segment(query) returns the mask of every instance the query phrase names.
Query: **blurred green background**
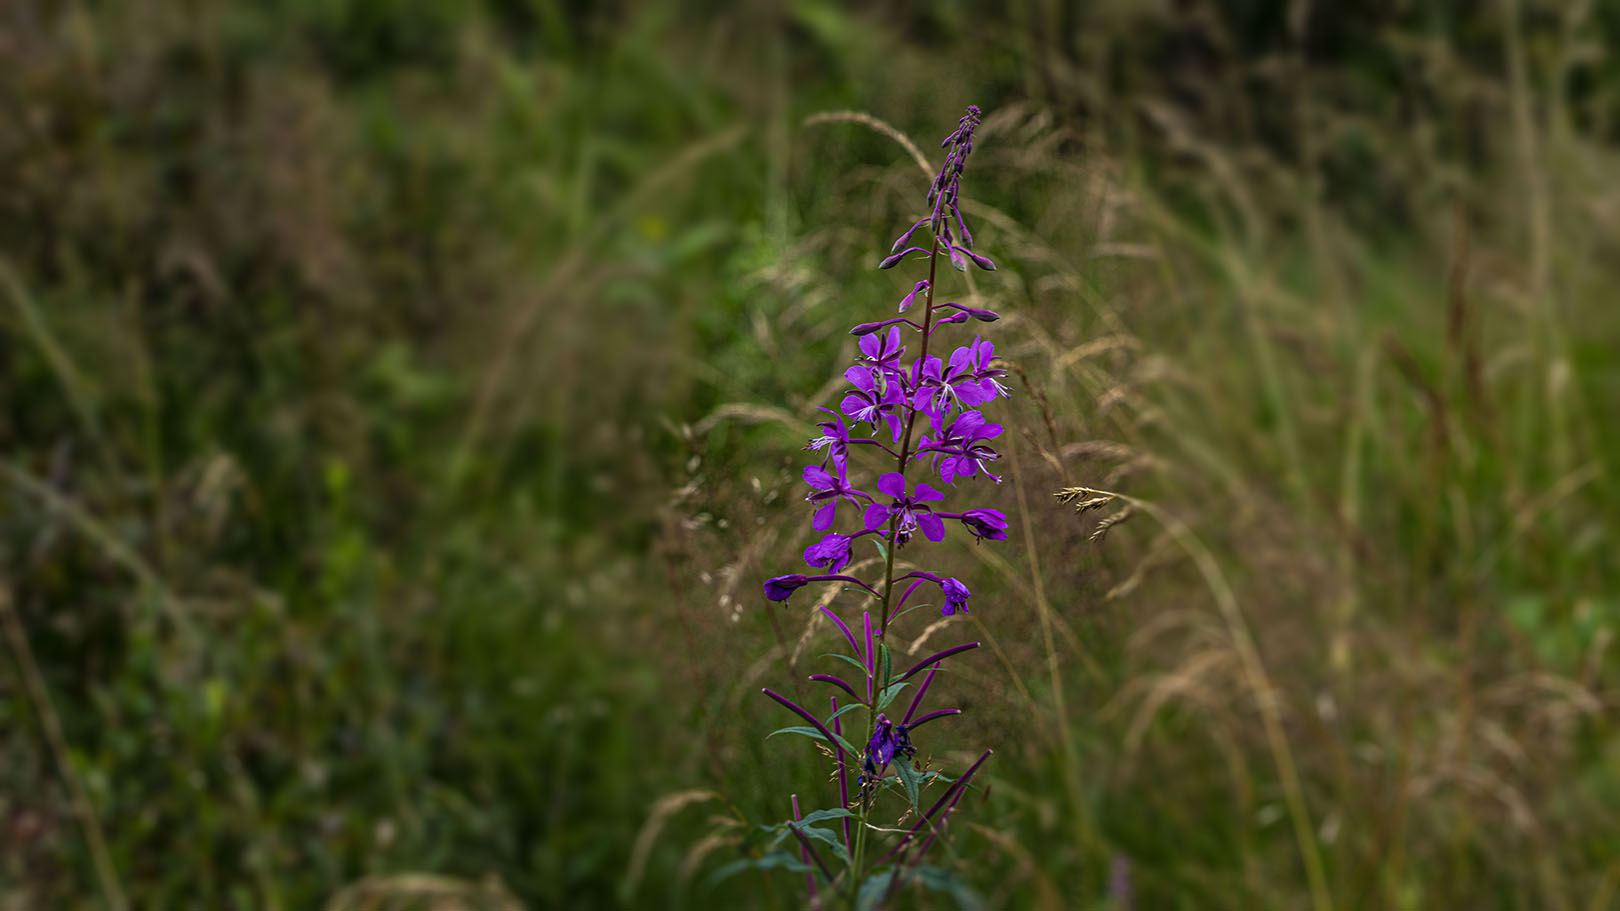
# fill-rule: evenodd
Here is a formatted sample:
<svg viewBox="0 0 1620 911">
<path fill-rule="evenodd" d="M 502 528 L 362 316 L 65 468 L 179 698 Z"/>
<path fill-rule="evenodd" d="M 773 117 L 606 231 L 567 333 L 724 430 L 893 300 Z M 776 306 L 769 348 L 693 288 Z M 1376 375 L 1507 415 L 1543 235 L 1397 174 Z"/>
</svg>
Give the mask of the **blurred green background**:
<svg viewBox="0 0 1620 911">
<path fill-rule="evenodd" d="M 836 401 L 852 323 L 883 318 L 914 278 L 871 268 L 922 206 L 927 177 L 891 130 L 932 154 L 968 102 L 987 112 L 963 191 L 979 241 L 1001 270 L 955 287 L 1005 314 L 985 331 L 1014 371 L 1004 485 L 975 489 L 1015 518 L 1011 541 L 943 551 L 975 590 L 974 613 L 939 635 L 986 639 L 938 692 L 969 711 L 923 746 L 948 764 L 993 745 L 988 794 L 957 817 L 948 854 L 971 895 L 989 907 L 1602 909 L 1620 906 L 1620 568 L 1614 451 L 1620 436 L 1620 7 L 1602 0 L 1336 4 L 1208 0 L 902 4 L 345 0 L 15 0 L 0 6 L 0 437 L 0 907 L 800 907 L 800 878 L 710 873 L 758 849 L 747 828 L 836 800 L 810 748 L 762 736 L 786 722 L 757 689 L 802 687 L 828 634 L 802 603 L 767 609 L 758 581 L 796 568 L 810 536 L 796 476 L 815 407 Z M 1093 542 L 1102 513 L 1075 514 L 1050 494 L 1075 484 L 1124 491 L 1145 504 Z M 956 897 L 906 892 L 901 905 L 952 907 Z"/>
</svg>

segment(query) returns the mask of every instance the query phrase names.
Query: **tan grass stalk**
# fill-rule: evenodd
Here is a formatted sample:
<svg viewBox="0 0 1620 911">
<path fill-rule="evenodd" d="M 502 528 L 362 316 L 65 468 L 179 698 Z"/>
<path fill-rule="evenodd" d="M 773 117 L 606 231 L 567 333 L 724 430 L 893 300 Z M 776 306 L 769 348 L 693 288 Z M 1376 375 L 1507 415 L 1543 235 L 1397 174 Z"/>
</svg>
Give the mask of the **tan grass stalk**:
<svg viewBox="0 0 1620 911">
<path fill-rule="evenodd" d="M 1034 600 L 1042 630 L 1043 642 L 1064 762 L 1065 780 L 1070 796 L 1072 815 L 1078 847 L 1084 848 L 1095 842 L 1090 822 L 1084 814 L 1086 804 L 1080 776 L 1079 761 L 1070 729 L 1063 684 L 1054 637 L 1053 609 L 1046 597 L 1030 509 L 1027 499 L 1027 487 L 1019 456 L 1022 444 L 1014 437 L 1007 446 L 1009 465 L 1017 498 Z"/>
<path fill-rule="evenodd" d="M 927 179 L 933 179 L 935 169 L 913 141 L 905 134 L 885 121 L 868 113 L 848 110 L 823 112 L 808 116 L 801 122 L 805 127 L 828 123 L 853 123 L 863 125 L 892 139 L 901 145 L 908 153 Z"/>
<path fill-rule="evenodd" d="M 665 795 L 653 804 L 646 821 L 637 835 L 621 886 L 621 895 L 627 900 L 633 896 L 645 872 L 646 865 L 654 843 L 669 819 L 686 806 L 709 800 L 724 801 L 723 796 L 713 791 L 705 789 L 691 789 Z"/>
<path fill-rule="evenodd" d="M 1311 891 L 1313 908 L 1324 911 L 1332 906 L 1315 831 L 1312 825 L 1294 758 L 1285 733 L 1274 689 L 1237 598 L 1211 552 L 1182 520 L 1151 502 L 1110 491 L 1074 486 L 1055 495 L 1063 501 L 1104 496 L 1122 500 L 1150 516 L 1183 548 L 1198 569 L 1219 609 L 1240 659 L 1246 681 L 1259 709 L 1269 748 L 1278 773 Z"/>
</svg>

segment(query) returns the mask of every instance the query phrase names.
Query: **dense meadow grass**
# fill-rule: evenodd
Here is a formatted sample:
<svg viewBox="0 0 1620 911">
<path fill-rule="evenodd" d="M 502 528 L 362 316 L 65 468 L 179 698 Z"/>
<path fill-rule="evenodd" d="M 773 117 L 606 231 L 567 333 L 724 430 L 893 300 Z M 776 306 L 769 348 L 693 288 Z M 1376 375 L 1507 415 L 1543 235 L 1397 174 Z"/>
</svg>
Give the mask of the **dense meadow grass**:
<svg viewBox="0 0 1620 911">
<path fill-rule="evenodd" d="M 915 219 L 938 134 L 968 102 L 986 108 L 966 196 L 998 272 L 974 277 L 971 297 L 1002 312 L 994 338 L 1016 381 L 1003 411 L 1006 481 L 985 498 L 1014 518 L 1011 541 L 951 554 L 974 571 L 974 611 L 897 648 L 906 655 L 956 633 L 986 642 L 947 681 L 967 714 L 926 746 L 958 768 L 981 743 L 997 751 L 946 846 L 961 892 L 901 894 L 901 906 L 1605 909 L 1620 903 L 1620 516 L 1614 459 L 1620 439 L 1620 168 L 1618 22 L 1605 5 L 1501 3 L 1474 9 L 1262 14 L 1246 3 L 957 4 L 880 16 L 815 2 L 704 9 L 521 2 L 23 3 L 0 12 L 0 630 L 0 907 L 570 907 L 800 907 L 798 877 L 713 872 L 761 849 L 753 826 L 835 801 L 808 747 L 762 737 L 784 722 L 758 689 L 812 674 L 834 633 L 802 603 L 767 608 L 758 588 L 809 544 L 797 472 L 818 406 L 836 402 L 853 322 L 884 318 L 910 281 L 873 268 L 893 225 Z"/>
</svg>

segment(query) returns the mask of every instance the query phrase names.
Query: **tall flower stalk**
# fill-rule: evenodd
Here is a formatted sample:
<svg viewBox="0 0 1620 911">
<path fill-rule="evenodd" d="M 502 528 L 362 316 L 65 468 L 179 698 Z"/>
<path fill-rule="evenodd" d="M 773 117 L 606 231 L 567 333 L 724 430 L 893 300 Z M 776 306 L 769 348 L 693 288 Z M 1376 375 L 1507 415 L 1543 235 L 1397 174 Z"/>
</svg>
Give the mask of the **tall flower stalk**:
<svg viewBox="0 0 1620 911">
<path fill-rule="evenodd" d="M 837 806 L 800 817 L 795 796 L 795 819 L 774 828 L 779 842 L 792 834 L 799 851 L 772 854 L 769 864 L 805 873 L 813 907 L 829 896 L 844 895 L 853 907 L 877 907 L 907 881 L 948 882 L 946 871 L 926 867 L 925 858 L 990 753 L 989 749 L 955 779 L 916 760 L 919 740 L 931 739 L 936 729 L 918 730 L 961 709 L 925 710 L 925 699 L 946 662 L 978 647 L 973 641 L 943 649 L 901 670 L 888 643 L 891 628 L 916 610 L 932 605 L 944 617 L 968 611 L 972 591 L 959 578 L 927 569 L 913 556 L 918 532 L 928 542 L 942 542 L 950 526 L 978 541 L 1007 539 L 1008 518 L 995 508 L 951 506 L 945 491 L 968 496 L 956 483 L 1000 482 L 990 468 L 1000 457 L 991 444 L 1004 428 L 986 420 L 979 409 L 1008 394 L 992 343 L 979 337 L 941 357 L 943 335 L 969 322 L 994 322 L 996 312 L 939 299 L 940 261 L 994 271 L 994 262 L 973 249 L 973 238 L 960 209 L 960 183 L 982 115 L 971 105 L 942 145 L 947 153 L 926 194 L 927 213 L 899 235 L 878 267 L 885 270 L 926 259 L 927 272 L 898 303 L 898 317 L 856 325 L 860 355 L 844 375 L 851 387 L 805 449 L 822 455 L 804 470 L 813 530 L 825 534 L 804 552 L 805 562 L 823 573 L 779 575 L 764 582 L 765 598 L 781 603 L 810 583 L 829 583 L 834 596 L 816 607 L 836 628 L 850 652 L 827 655 L 856 670 L 852 680 L 836 674 L 813 674 L 810 679 L 836 688 L 825 719 L 770 689 L 763 692 L 807 723 L 779 730 L 818 740 L 832 764 Z M 867 537 L 884 560 L 881 580 L 840 574 Z M 875 819 L 892 810 L 902 824 L 877 827 Z M 854 744 L 843 737 L 850 719 L 864 735 Z M 822 829 L 814 824 L 835 819 L 840 829 Z M 898 832 L 883 849 L 873 839 Z M 863 477 L 873 485 L 870 492 L 855 486 Z M 923 792 L 942 789 L 930 803 Z M 827 864 L 822 855 L 830 854 L 841 866 Z M 863 451 L 871 462 L 853 464 Z"/>
</svg>

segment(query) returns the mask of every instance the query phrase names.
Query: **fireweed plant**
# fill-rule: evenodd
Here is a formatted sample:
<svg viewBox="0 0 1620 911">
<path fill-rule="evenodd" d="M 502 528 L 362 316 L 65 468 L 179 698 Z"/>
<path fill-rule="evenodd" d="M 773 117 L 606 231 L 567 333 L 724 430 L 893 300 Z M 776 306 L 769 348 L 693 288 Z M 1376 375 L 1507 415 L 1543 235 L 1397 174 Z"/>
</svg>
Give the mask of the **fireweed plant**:
<svg viewBox="0 0 1620 911">
<path fill-rule="evenodd" d="M 785 603 L 801 586 L 831 582 L 838 597 L 858 604 L 859 614 L 848 621 L 829 602 L 818 605 L 852 651 L 827 655 L 853 670 L 809 677 L 834 689 L 824 718 L 767 687 L 762 692 L 807 723 L 773 732 L 803 735 L 817 741 L 831 763 L 839 804 L 801 816 L 795 794 L 792 820 L 767 829 L 779 844 L 791 834 L 798 844 L 797 856 L 778 850 L 753 864 L 803 871 L 812 906 L 820 907 L 818 888 L 844 894 L 855 907 L 879 906 L 904 882 L 916 880 L 932 887 L 950 887 L 948 874 L 923 862 L 990 750 L 954 779 L 914 761 L 927 724 L 960 713 L 958 708 L 925 709 L 925 698 L 946 661 L 980 646 L 975 641 L 948 647 L 903 669 L 895 668 L 888 633 L 901 619 L 932 602 L 944 617 L 969 610 L 971 591 L 963 581 L 942 572 L 917 569 L 897 575 L 896 555 L 904 548 L 909 559 L 918 535 L 932 543 L 944 540 L 949 522 L 977 541 L 1007 539 L 1008 518 L 996 509 L 970 507 L 948 512 L 944 488 L 1001 480 L 992 472 L 999 456 L 991 444 L 1004 428 L 985 419 L 979 409 L 1008 394 L 992 343 L 978 338 L 948 353 L 934 336 L 972 321 L 992 322 L 998 313 L 938 299 L 939 262 L 994 271 L 994 262 L 973 250 L 973 239 L 961 212 L 958 193 L 981 111 L 972 105 L 942 144 L 946 157 L 927 193 L 928 214 L 905 229 L 877 268 L 926 261 L 927 272 L 898 303 L 898 317 L 856 325 L 860 355 L 844 374 L 851 387 L 814 437 L 805 448 L 820 456 L 802 472 L 812 506 L 810 525 L 824 535 L 804 552 L 805 562 L 820 573 L 778 575 L 763 584 L 766 599 Z M 881 579 L 842 574 L 862 538 L 871 538 L 885 566 Z M 855 486 L 851 455 L 863 451 L 880 463 L 869 489 Z M 898 825 L 876 828 L 881 804 L 899 799 Z M 925 788 L 944 786 L 932 803 L 921 800 Z"/>
</svg>

